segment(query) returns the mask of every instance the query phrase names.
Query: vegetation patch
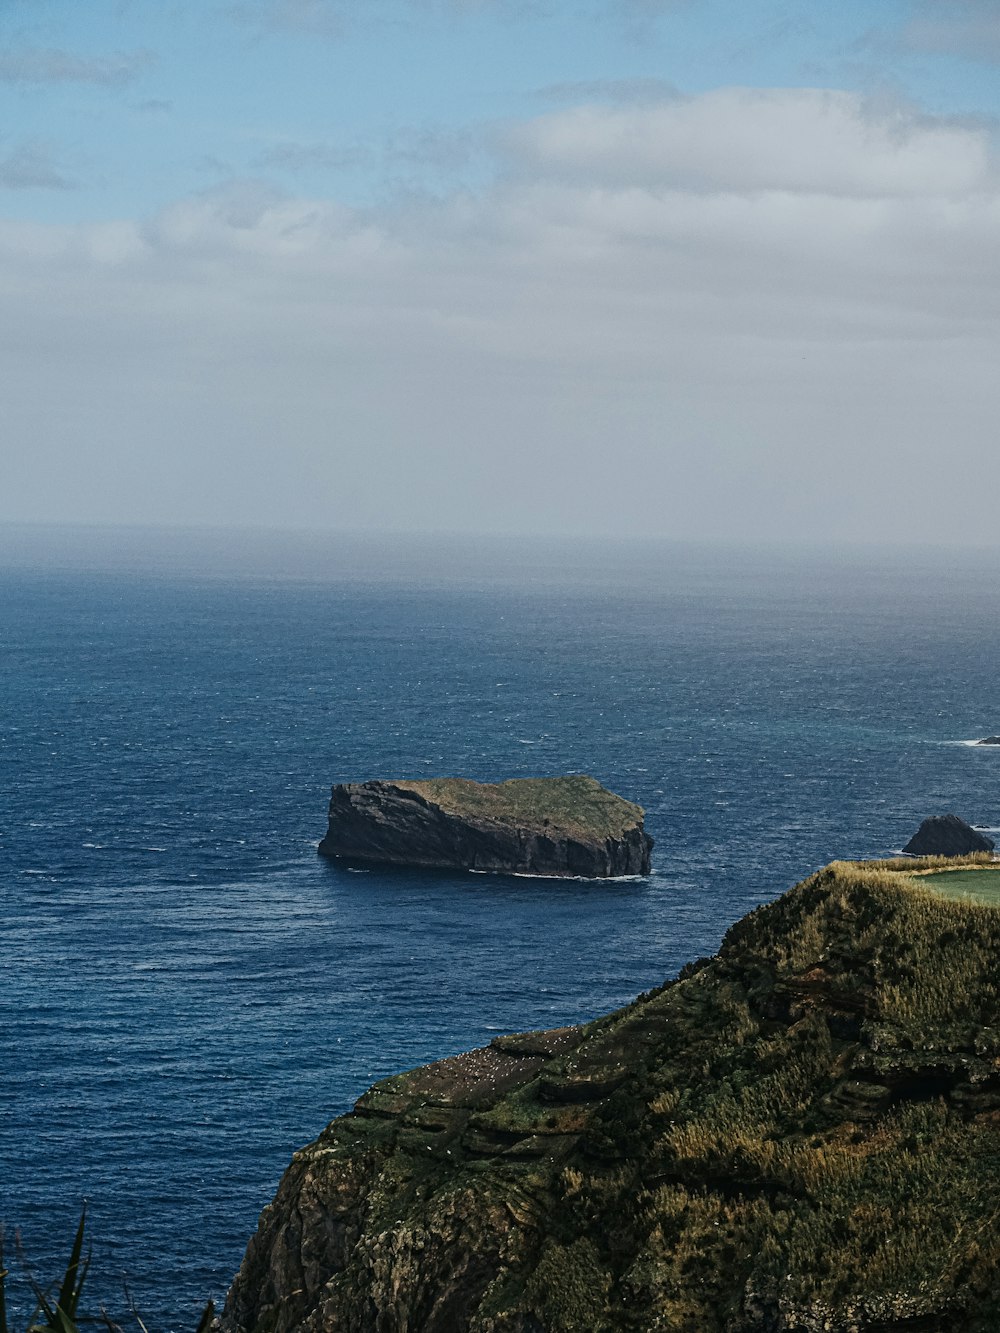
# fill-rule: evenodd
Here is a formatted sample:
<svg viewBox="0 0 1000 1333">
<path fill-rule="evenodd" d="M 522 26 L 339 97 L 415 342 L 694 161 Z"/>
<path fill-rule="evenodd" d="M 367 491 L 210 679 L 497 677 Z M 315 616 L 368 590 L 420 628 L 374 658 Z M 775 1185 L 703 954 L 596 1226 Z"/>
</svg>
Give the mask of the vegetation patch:
<svg viewBox="0 0 1000 1333">
<path fill-rule="evenodd" d="M 972 869 L 941 871 L 934 871 L 925 878 L 930 888 L 948 897 L 961 898 L 967 896 L 980 901 L 994 905 L 1000 905 L 1000 865 L 990 869 Z"/>
<path fill-rule="evenodd" d="M 595 778 L 583 775 L 549 778 L 513 779 L 497 784 L 478 783 L 468 779 L 439 779 L 394 782 L 395 787 L 415 792 L 448 813 L 465 818 L 478 818 L 525 828 L 555 836 L 618 838 L 643 818 L 642 808 L 606 790 Z"/>
<path fill-rule="evenodd" d="M 250 1250 L 226 1311 L 226 1333 L 292 1329 L 307 1309 L 323 1310 L 319 1324 L 367 1333 L 405 1327 L 428 1333 L 590 1333 L 771 1333 L 778 1328 L 863 1333 L 996 1333 L 1000 1317 L 1000 905 L 938 892 L 933 880 L 999 873 L 975 869 L 921 877 L 935 861 L 831 865 L 733 926 L 717 955 L 617 1012 L 579 1029 L 571 1050 L 563 1033 L 502 1042 L 498 1056 L 524 1070 L 516 1088 L 497 1064 L 496 1089 L 442 1148 L 408 1142 L 403 1112 L 338 1122 L 295 1161 Z M 417 1071 L 392 1082 L 400 1103 L 425 1101 L 427 1078 Z M 326 1147 L 344 1123 L 361 1124 L 345 1157 Z M 345 1244 L 325 1265 L 314 1261 L 329 1241 L 331 1215 Z"/>
</svg>

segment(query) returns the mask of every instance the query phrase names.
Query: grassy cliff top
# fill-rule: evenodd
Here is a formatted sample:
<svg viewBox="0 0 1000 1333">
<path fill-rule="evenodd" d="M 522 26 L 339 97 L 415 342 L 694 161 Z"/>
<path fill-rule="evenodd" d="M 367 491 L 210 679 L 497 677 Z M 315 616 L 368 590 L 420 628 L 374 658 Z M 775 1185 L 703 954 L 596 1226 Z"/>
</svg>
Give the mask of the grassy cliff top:
<svg viewBox="0 0 1000 1333">
<path fill-rule="evenodd" d="M 909 878 L 912 884 L 946 898 L 973 904 L 1000 905 L 1000 863 L 991 852 L 974 852 L 964 856 L 954 857 L 935 856 L 913 857 L 905 856 L 873 862 L 832 863 L 843 868 L 851 867 L 863 871 L 873 871 Z"/>
<path fill-rule="evenodd" d="M 955 901 L 933 887 L 938 862 L 834 863 L 733 925 L 718 952 L 619 1011 L 582 1026 L 496 1039 L 490 1047 L 381 1081 L 294 1161 L 251 1249 L 229 1307 L 227 1333 L 293 1333 L 313 1308 L 327 1321 L 374 1333 L 377 1312 L 425 1333 L 521 1333 L 529 1327 L 552 1333 L 768 1333 L 776 1328 L 863 1333 L 994 1333 L 1000 1326 L 1000 908 L 968 899 Z M 283 1269 L 290 1223 L 326 1237 L 331 1197 L 360 1237 L 305 1291 L 300 1266 Z M 950 862 L 953 878 L 987 872 L 975 862 Z"/>
<path fill-rule="evenodd" d="M 923 881 L 927 887 L 948 897 L 967 898 L 995 905 L 1000 904 L 1000 864 L 991 867 L 973 865 L 954 869 L 930 872 Z"/>
<path fill-rule="evenodd" d="M 585 775 L 570 775 L 565 777 L 513 779 L 497 784 L 479 783 L 468 779 L 448 778 L 394 782 L 393 786 L 412 791 L 450 814 L 475 819 L 484 819 L 552 835 L 602 839 L 619 837 L 643 820 L 643 808 L 610 792 L 595 779 Z"/>
</svg>

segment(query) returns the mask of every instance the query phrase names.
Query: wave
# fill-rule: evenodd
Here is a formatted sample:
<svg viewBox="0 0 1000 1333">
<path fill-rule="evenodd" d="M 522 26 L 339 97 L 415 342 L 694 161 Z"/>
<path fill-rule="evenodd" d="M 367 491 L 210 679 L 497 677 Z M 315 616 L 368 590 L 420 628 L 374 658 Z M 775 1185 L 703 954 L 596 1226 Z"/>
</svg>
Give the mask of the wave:
<svg viewBox="0 0 1000 1333">
<path fill-rule="evenodd" d="M 651 877 L 642 875 L 597 876 L 547 874 L 536 872 L 518 872 L 506 870 L 491 870 L 469 867 L 467 873 L 478 875 L 534 879 L 550 881 L 597 883 L 643 882 Z"/>
<path fill-rule="evenodd" d="M 641 882 L 649 877 L 641 875 L 602 876 L 560 875 L 544 874 L 532 872 L 475 872 L 479 873 L 508 873 L 517 878 L 522 878 L 605 884 L 611 883 L 634 882 Z"/>
</svg>

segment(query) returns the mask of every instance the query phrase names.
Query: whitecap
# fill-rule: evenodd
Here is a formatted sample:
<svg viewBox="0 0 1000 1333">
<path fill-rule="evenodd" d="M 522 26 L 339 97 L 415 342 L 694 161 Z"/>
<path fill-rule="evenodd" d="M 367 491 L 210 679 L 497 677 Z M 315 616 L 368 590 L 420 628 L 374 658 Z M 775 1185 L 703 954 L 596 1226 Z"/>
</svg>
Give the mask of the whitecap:
<svg viewBox="0 0 1000 1333">
<path fill-rule="evenodd" d="M 511 873 L 511 877 L 589 883 L 602 883 L 641 882 L 648 876 L 638 875 L 606 876 L 596 876 L 545 874 L 534 872 L 502 872 L 480 872 L 484 873 Z"/>
</svg>

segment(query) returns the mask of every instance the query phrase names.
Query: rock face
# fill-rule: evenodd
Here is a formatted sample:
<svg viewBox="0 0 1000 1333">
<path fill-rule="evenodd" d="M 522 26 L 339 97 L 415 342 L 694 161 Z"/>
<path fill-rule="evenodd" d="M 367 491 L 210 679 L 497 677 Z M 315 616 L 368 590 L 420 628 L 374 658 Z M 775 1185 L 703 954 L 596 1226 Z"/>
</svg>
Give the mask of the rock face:
<svg viewBox="0 0 1000 1333">
<path fill-rule="evenodd" d="M 994 1333 L 1000 1325 L 1000 1002 L 996 985 L 1000 908 L 942 897 L 895 864 L 880 869 L 838 862 L 733 926 L 718 953 L 616 1013 L 582 1026 L 497 1039 L 488 1047 L 380 1082 L 294 1158 L 248 1249 L 222 1315 L 222 1333 L 875 1333 Z"/>
<path fill-rule="evenodd" d="M 576 876 L 602 878 L 649 874 L 652 839 L 643 829 L 644 810 L 604 789 L 593 777 L 575 776 L 545 779 L 517 779 L 498 784 L 482 784 L 463 779 L 411 781 L 377 781 L 337 785 L 332 788 L 327 834 L 318 848 L 321 854 L 355 861 L 565 877 Z"/>
<path fill-rule="evenodd" d="M 994 843 L 955 814 L 929 817 L 922 822 L 917 832 L 903 848 L 904 853 L 920 856 L 964 856 L 974 852 L 988 852 L 994 849 Z"/>
</svg>

